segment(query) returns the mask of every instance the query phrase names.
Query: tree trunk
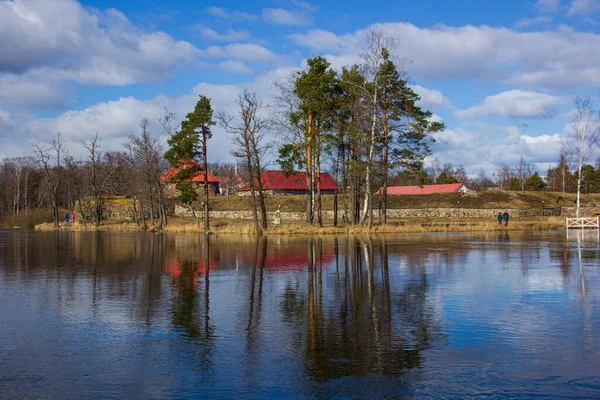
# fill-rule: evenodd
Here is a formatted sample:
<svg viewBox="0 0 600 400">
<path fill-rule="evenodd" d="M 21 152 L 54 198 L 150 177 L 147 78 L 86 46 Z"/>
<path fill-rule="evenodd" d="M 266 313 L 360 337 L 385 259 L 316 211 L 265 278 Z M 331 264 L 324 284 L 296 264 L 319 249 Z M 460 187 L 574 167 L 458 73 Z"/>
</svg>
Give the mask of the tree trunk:
<svg viewBox="0 0 600 400">
<path fill-rule="evenodd" d="M 373 220 L 372 207 L 371 180 L 372 180 L 371 171 L 375 142 L 377 118 L 377 112 L 376 108 L 377 100 L 377 91 L 376 89 L 373 101 L 375 106 L 373 112 L 371 132 L 366 170 L 365 189 L 365 197 L 363 207 L 363 215 L 361 219 L 361 225 L 366 222 L 367 217 L 369 217 L 369 229 L 371 229 Z"/>
<path fill-rule="evenodd" d="M 389 133 L 387 127 L 387 121 L 384 121 L 384 136 L 383 159 L 383 186 L 381 196 L 381 211 L 380 215 L 381 221 L 384 225 L 387 224 L 387 193 L 388 183 L 389 163 L 388 159 L 389 155 Z"/>
<path fill-rule="evenodd" d="M 321 169 L 321 164 L 320 160 L 321 146 L 320 134 L 318 131 L 316 138 L 316 189 L 317 195 L 316 193 L 317 199 L 316 204 L 317 218 L 318 224 L 321 228 L 323 226 L 322 217 L 322 210 L 321 187 L 321 175 L 320 177 Z"/>
<path fill-rule="evenodd" d="M 250 180 L 250 191 L 252 204 L 253 218 L 255 229 L 258 233 L 260 230 L 259 226 L 258 213 L 257 208 L 258 208 L 255 189 L 255 180 L 256 178 L 254 170 L 252 166 L 250 151 L 248 144 L 246 139 L 247 164 L 248 171 Z"/>
<path fill-rule="evenodd" d="M 207 151 L 207 136 L 206 129 L 203 129 L 203 150 L 204 172 L 204 194 L 205 198 L 204 205 L 204 230 L 209 230 L 209 197 L 208 174 Z"/>
<path fill-rule="evenodd" d="M 580 209 L 580 202 L 581 182 L 581 177 L 582 171 L 583 161 L 580 157 L 578 168 L 578 172 L 577 191 L 577 202 L 576 217 L 579 217 Z"/>
</svg>

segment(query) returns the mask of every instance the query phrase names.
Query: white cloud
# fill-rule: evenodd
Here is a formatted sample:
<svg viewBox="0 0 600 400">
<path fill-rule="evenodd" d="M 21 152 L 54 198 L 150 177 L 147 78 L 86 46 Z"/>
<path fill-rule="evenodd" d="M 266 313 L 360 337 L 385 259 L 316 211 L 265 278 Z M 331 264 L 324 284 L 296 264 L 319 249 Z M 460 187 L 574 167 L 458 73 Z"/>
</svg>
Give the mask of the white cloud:
<svg viewBox="0 0 600 400">
<path fill-rule="evenodd" d="M 465 110 L 457 110 L 456 115 L 461 118 L 476 118 L 495 115 L 512 118 L 526 118 L 535 119 L 550 118 L 556 116 L 559 112 L 558 107 L 564 100 L 560 97 L 534 92 L 518 90 L 513 90 L 486 97 L 482 103 Z"/>
<path fill-rule="evenodd" d="M 432 147 L 433 153 L 429 158 L 437 158 L 442 164 L 448 162 L 458 165 L 464 165 L 469 175 L 474 177 L 482 167 L 490 175 L 499 165 L 504 164 L 511 166 L 517 165 L 522 155 L 528 163 L 535 164 L 543 168 L 548 165 L 556 162 L 561 148 L 561 135 L 559 134 L 533 136 L 525 134 L 516 127 L 512 126 L 497 126 L 480 124 L 477 128 L 468 130 L 460 127 L 433 134 L 436 140 Z"/>
<path fill-rule="evenodd" d="M 340 49 L 341 41 L 340 37 L 335 34 L 334 33 L 319 29 L 314 29 L 305 34 L 292 34 L 287 37 L 297 44 L 317 51 L 338 50 Z"/>
<path fill-rule="evenodd" d="M 236 20 L 256 20 L 257 18 L 256 16 L 246 12 L 238 11 L 230 11 L 223 8 L 217 7 L 207 7 L 207 11 L 211 16 L 223 19 Z"/>
<path fill-rule="evenodd" d="M 545 25 L 550 23 L 553 22 L 553 17 L 549 16 L 536 16 L 538 17 L 528 18 L 522 18 L 515 22 L 514 26 L 517 28 L 525 28 L 537 25 Z"/>
<path fill-rule="evenodd" d="M 134 83 L 159 81 L 167 78 L 180 68 L 197 62 L 202 52 L 188 42 L 176 40 L 164 32 L 145 32 L 134 25 L 119 11 L 110 8 L 104 12 L 86 9 L 77 2 L 69 0 L 16 0 L 12 1 L 0 0 L 0 78 L 3 92 L 2 100 L 15 106 L 51 108 L 61 104 L 71 82 L 95 85 L 125 85 Z"/>
<path fill-rule="evenodd" d="M 206 49 L 206 54 L 212 57 L 219 58 L 228 58 L 251 61 L 271 61 L 277 58 L 276 54 L 261 46 L 256 44 L 245 44 L 237 43 L 235 44 L 231 44 L 223 47 L 217 46 L 211 46 Z"/>
<path fill-rule="evenodd" d="M 287 10 L 279 8 L 267 8 L 262 10 L 263 18 L 268 22 L 273 24 L 282 25 L 305 25 L 311 23 L 307 17 L 306 13 L 299 12 Z"/>
<path fill-rule="evenodd" d="M 67 143 L 70 153 L 76 157 L 84 157 L 84 150 L 80 143 L 88 139 L 98 130 L 101 141 L 106 145 L 105 150 L 120 150 L 128 135 L 139 130 L 138 123 L 144 118 L 149 118 L 151 125 L 151 130 L 154 134 L 163 135 L 157 119 L 163 115 L 165 105 L 180 120 L 192 110 L 200 94 L 210 97 L 213 109 L 233 114 L 238 110 L 235 102 L 238 94 L 242 89 L 243 85 L 218 85 L 206 83 L 199 83 L 189 93 L 179 97 L 168 97 L 161 94 L 149 100 L 141 100 L 130 96 L 111 101 L 101 102 L 80 110 L 67 111 L 53 118 L 40 118 L 28 114 L 12 115 L 7 111 L 0 109 L 0 135 L 2 142 L 0 149 L 0 158 L 11 156 L 27 155 L 30 150 L 24 143 L 24 139 L 47 143 L 54 134 L 61 132 Z M 293 69 L 283 68 L 273 70 L 258 77 L 245 87 L 252 91 L 256 91 L 259 97 L 267 103 L 272 99 L 275 91 L 274 81 L 283 79 L 291 74 Z M 214 138 L 208 143 L 211 160 L 231 160 L 230 151 L 232 147 L 229 136 L 218 127 L 213 127 Z M 236 68 L 235 64 L 226 61 L 222 68 Z M 162 141 L 166 144 L 166 138 L 162 136 Z"/>
<path fill-rule="evenodd" d="M 212 40 L 223 41 L 242 41 L 248 39 L 250 36 L 250 32 L 244 30 L 236 31 L 231 29 L 225 34 L 220 34 L 216 31 L 207 27 L 201 26 L 197 28 L 201 36 Z"/>
<path fill-rule="evenodd" d="M 68 86 L 58 80 L 45 78 L 36 74 L 27 73 L 23 75 L 9 74 L 0 74 L 0 102 L 28 109 L 63 109 L 65 106 L 65 99 L 71 92 Z"/>
<path fill-rule="evenodd" d="M 17 74 L 32 70 L 43 68 L 57 75 L 83 83 L 117 85 L 156 80 L 170 75 L 178 66 L 191 62 L 202 53 L 189 43 L 175 40 L 164 32 L 147 33 L 138 29 L 119 11 L 111 9 L 104 13 L 87 11 L 78 2 L 67 0 L 17 0 L 0 2 L 0 42 L 2 46 L 2 56 L 0 60 L 0 72 Z"/>
<path fill-rule="evenodd" d="M 442 108 L 448 108 L 450 105 L 450 101 L 438 90 L 433 89 L 429 89 L 419 85 L 413 85 L 412 88 L 421 98 L 418 104 L 422 107 L 429 109 L 433 108 L 437 109 Z"/>
<path fill-rule="evenodd" d="M 248 74 L 253 72 L 251 68 L 244 64 L 243 62 L 239 61 L 229 60 L 231 61 L 227 61 L 219 63 L 219 67 L 225 70 L 232 72 L 240 73 L 244 74 Z"/>
<path fill-rule="evenodd" d="M 573 0 L 573 1 L 567 13 L 568 16 L 573 16 L 591 14 L 595 13 L 600 12 L 600 2 L 597 0 Z"/>
<path fill-rule="evenodd" d="M 441 25 L 430 28 L 420 28 L 408 23 L 387 23 L 376 25 L 387 33 L 397 36 L 400 40 L 399 54 L 410 58 L 412 62 L 408 72 L 416 78 L 430 80 L 449 78 L 476 79 L 511 82 L 530 88 L 563 89 L 574 89 L 584 87 L 600 87 L 600 34 L 577 32 L 563 26 L 559 30 L 536 32 L 521 32 L 505 28 L 496 28 L 485 26 L 474 26 L 452 27 Z M 338 36 L 336 41 L 333 33 L 320 30 L 313 30 L 304 35 L 295 35 L 290 39 L 315 51 L 330 51 L 332 55 L 330 61 L 334 64 L 337 57 L 358 61 L 360 52 L 357 39 L 366 31 L 361 30 L 352 34 Z"/>
<path fill-rule="evenodd" d="M 558 12 L 558 11 L 560 7 L 560 0 L 537 0 L 534 6 L 537 10 L 541 12 L 552 13 Z"/>
</svg>

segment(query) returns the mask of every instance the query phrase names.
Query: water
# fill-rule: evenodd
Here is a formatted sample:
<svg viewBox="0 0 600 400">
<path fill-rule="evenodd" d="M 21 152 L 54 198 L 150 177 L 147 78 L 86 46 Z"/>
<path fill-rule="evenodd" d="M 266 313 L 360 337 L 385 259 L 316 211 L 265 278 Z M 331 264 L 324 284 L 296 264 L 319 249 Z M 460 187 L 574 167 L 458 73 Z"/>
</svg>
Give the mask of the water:
<svg viewBox="0 0 600 400">
<path fill-rule="evenodd" d="M 597 234 L 565 237 L 564 233 L 465 235 L 429 234 L 367 239 L 340 237 L 278 237 L 254 241 L 248 237 L 204 236 L 100 233 L 43 233 L 0 230 L 0 398 L 129 398 L 471 398 L 600 398 L 600 248 Z"/>
</svg>

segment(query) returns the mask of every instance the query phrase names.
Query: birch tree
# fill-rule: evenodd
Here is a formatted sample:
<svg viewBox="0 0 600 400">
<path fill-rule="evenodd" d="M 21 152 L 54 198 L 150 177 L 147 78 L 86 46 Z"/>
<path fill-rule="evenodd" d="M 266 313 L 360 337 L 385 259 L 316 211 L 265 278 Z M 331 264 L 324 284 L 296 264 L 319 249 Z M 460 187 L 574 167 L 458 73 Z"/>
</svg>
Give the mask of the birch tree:
<svg viewBox="0 0 600 400">
<path fill-rule="evenodd" d="M 577 168 L 577 209 L 576 216 L 579 216 L 580 210 L 580 200 L 582 177 L 582 169 L 592 152 L 599 144 L 600 132 L 600 116 L 594 109 L 590 97 L 585 98 L 578 96 L 574 99 L 575 105 L 575 115 L 570 125 L 571 131 L 563 140 L 563 149 L 566 155 L 572 159 Z"/>
</svg>

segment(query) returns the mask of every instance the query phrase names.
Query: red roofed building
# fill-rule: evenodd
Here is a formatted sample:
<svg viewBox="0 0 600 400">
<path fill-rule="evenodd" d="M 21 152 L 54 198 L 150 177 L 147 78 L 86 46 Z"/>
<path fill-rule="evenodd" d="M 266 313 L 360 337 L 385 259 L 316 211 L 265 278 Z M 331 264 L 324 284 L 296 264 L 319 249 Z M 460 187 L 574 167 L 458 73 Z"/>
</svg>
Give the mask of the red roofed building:
<svg viewBox="0 0 600 400">
<path fill-rule="evenodd" d="M 176 190 L 175 184 L 179 182 L 191 182 L 195 183 L 200 194 L 203 193 L 204 173 L 203 166 L 195 161 L 191 161 L 196 164 L 198 171 L 193 176 L 180 180 L 179 181 L 176 177 L 181 169 L 189 168 L 189 162 L 183 163 L 178 168 L 174 167 L 169 168 L 160 178 L 161 183 L 167 185 L 167 192 L 171 194 L 175 194 Z M 207 174 L 207 178 L 209 186 L 209 194 L 219 193 L 219 186 L 220 180 L 209 172 Z"/>
<path fill-rule="evenodd" d="M 303 195 L 307 193 L 307 181 L 305 172 L 299 172 L 295 174 L 286 175 L 284 171 L 274 170 L 266 170 L 261 175 L 261 181 L 264 193 L 268 195 Z M 321 187 L 321 194 L 334 194 L 336 187 L 336 183 L 328 173 L 320 173 Z M 238 195 L 244 196 L 250 194 L 250 186 L 247 184 L 238 190 Z"/>
<path fill-rule="evenodd" d="M 417 186 L 390 186 L 387 191 L 388 195 L 421 195 L 439 193 L 463 193 L 471 191 L 462 183 L 455 183 L 453 184 L 444 184 L 424 185 L 423 187 Z M 381 195 L 382 191 L 382 188 L 376 193 Z"/>
</svg>

